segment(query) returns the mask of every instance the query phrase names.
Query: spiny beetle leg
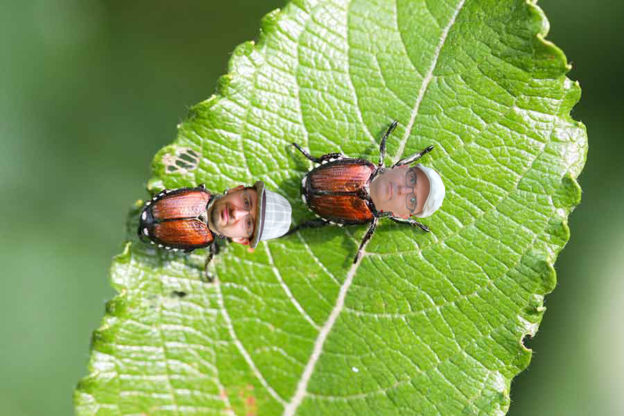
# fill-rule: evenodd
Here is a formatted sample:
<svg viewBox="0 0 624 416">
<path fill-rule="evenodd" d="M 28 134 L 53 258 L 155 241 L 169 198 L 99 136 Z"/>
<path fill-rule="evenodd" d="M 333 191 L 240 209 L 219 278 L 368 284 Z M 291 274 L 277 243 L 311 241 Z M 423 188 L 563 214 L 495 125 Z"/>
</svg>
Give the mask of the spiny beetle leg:
<svg viewBox="0 0 624 416">
<path fill-rule="evenodd" d="M 390 134 L 391 134 L 398 124 L 398 123 L 395 119 L 390 125 L 384 135 L 382 136 L 380 144 L 380 157 L 378 166 L 380 167 L 384 166 L 385 153 L 386 147 L 386 140 Z"/>
<path fill-rule="evenodd" d="M 420 228 L 424 231 L 426 232 L 430 232 L 429 228 L 425 225 L 412 219 L 407 219 L 396 217 L 388 217 L 392 220 L 397 223 L 402 224 L 407 224 L 412 226 L 416 226 Z"/>
<path fill-rule="evenodd" d="M 339 159 L 344 157 L 345 156 L 340 153 L 330 153 L 323 155 L 319 157 L 315 157 L 311 155 L 299 145 L 296 143 L 292 143 L 292 145 L 296 147 L 306 158 L 313 162 L 318 163 L 322 163 L 331 159 Z"/>
<path fill-rule="evenodd" d="M 219 254 L 219 253 L 221 249 L 220 245 L 219 245 L 216 240 L 210 247 L 210 255 L 213 256 Z"/>
<path fill-rule="evenodd" d="M 325 226 L 329 224 L 329 220 L 322 219 L 318 219 L 310 220 L 300 224 L 296 226 L 290 230 L 285 234 L 285 236 L 290 235 L 302 229 L 309 228 L 319 228 Z"/>
<path fill-rule="evenodd" d="M 212 283 L 214 280 L 214 276 L 210 275 L 208 271 L 209 266 L 214 256 L 218 254 L 220 250 L 220 248 L 216 242 L 215 240 L 209 247 L 209 252 L 206 258 L 204 266 L 204 272 L 205 282 Z"/>
<path fill-rule="evenodd" d="M 412 155 L 400 160 L 393 165 L 392 167 L 400 166 L 410 164 L 416 161 L 426 154 L 433 150 L 434 147 L 435 146 L 431 145 L 426 148 L 420 152 Z"/>
<path fill-rule="evenodd" d="M 378 218 L 374 218 L 367 232 L 363 238 L 362 242 L 361 242 L 357 252 L 353 261 L 353 265 L 357 262 L 361 255 L 361 253 L 365 244 L 370 240 L 376 228 L 378 222 Z"/>
</svg>

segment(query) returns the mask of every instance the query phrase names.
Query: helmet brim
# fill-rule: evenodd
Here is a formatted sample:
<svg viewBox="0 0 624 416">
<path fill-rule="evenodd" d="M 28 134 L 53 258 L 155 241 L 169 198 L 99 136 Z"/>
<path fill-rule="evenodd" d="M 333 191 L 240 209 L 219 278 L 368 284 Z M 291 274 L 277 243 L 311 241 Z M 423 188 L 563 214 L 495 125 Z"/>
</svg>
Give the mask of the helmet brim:
<svg viewBox="0 0 624 416">
<path fill-rule="evenodd" d="M 257 195 L 256 211 L 254 231 L 249 244 L 250 248 L 256 248 L 262 236 L 264 225 L 264 221 L 266 205 L 266 201 L 265 184 L 261 181 L 257 181 L 252 187 L 256 189 Z"/>
</svg>

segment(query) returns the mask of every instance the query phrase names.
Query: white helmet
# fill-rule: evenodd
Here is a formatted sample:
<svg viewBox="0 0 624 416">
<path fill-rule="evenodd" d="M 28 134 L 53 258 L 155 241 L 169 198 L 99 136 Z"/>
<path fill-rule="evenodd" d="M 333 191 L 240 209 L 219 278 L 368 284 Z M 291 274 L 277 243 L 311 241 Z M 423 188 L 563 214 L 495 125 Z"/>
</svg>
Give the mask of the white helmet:
<svg viewBox="0 0 624 416">
<path fill-rule="evenodd" d="M 276 238 L 285 234 L 289 229 L 291 222 L 291 215 L 292 209 L 290 203 L 282 196 L 274 192 L 265 189 L 265 185 L 262 181 L 258 181 L 253 185 L 257 192 L 257 208 L 255 229 L 250 242 L 250 247 L 255 248 L 260 241 Z"/>
<path fill-rule="evenodd" d="M 430 216 L 438 210 L 442 204 L 445 196 L 445 187 L 439 174 L 434 170 L 419 164 L 415 165 L 427 176 L 430 184 L 430 189 L 429 194 L 423 206 L 422 212 L 416 216 L 422 218 Z"/>
</svg>

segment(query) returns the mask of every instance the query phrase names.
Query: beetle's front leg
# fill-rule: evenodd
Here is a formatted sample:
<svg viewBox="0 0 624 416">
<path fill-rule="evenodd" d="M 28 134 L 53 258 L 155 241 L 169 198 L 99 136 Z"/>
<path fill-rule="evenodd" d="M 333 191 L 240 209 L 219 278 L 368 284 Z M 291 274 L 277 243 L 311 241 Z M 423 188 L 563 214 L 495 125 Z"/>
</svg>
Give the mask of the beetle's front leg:
<svg viewBox="0 0 624 416">
<path fill-rule="evenodd" d="M 214 276 L 210 275 L 208 271 L 209 266 L 214 256 L 218 254 L 220 250 L 220 248 L 215 240 L 209 247 L 209 252 L 206 258 L 204 266 L 204 272 L 205 282 L 210 283 L 214 282 Z"/>
<path fill-rule="evenodd" d="M 400 160 L 393 165 L 392 168 L 399 166 L 406 165 L 410 164 L 416 161 L 426 154 L 433 150 L 434 146 L 432 145 L 419 152 Z"/>
<path fill-rule="evenodd" d="M 361 256 L 362 251 L 364 246 L 371 238 L 376 228 L 378 222 L 378 218 L 375 217 L 372 222 L 367 232 L 363 238 L 361 243 L 360 244 L 357 252 L 353 261 L 353 264 L 355 264 Z"/>
<path fill-rule="evenodd" d="M 335 159 L 339 159 L 344 158 L 344 155 L 340 153 L 330 153 L 323 155 L 319 157 L 315 157 L 311 155 L 299 145 L 296 142 L 291 144 L 296 147 L 306 158 L 313 162 L 317 163 L 321 163 Z"/>
<path fill-rule="evenodd" d="M 398 217 L 390 216 L 389 218 L 395 222 L 401 224 L 407 224 L 412 226 L 416 226 L 420 228 L 424 231 L 426 232 L 430 232 L 430 229 L 425 225 L 412 219 L 406 219 Z"/>
<path fill-rule="evenodd" d="M 383 167 L 384 165 L 385 154 L 386 146 L 386 140 L 390 134 L 391 134 L 398 124 L 398 123 L 395 119 L 390 125 L 385 133 L 382 137 L 381 139 L 379 153 L 380 151 L 380 157 L 378 165 L 378 167 Z"/>
<path fill-rule="evenodd" d="M 381 218 L 393 217 L 393 213 L 388 211 L 380 211 L 382 212 L 377 212 L 376 217 Z"/>
</svg>

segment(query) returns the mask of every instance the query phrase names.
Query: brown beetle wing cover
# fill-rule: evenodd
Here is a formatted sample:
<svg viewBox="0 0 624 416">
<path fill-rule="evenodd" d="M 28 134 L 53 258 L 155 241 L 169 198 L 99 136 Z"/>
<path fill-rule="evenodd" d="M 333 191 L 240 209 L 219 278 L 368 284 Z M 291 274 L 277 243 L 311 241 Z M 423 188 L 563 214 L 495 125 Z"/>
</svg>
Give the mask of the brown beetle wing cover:
<svg viewBox="0 0 624 416">
<path fill-rule="evenodd" d="M 158 241 L 165 245 L 173 247 L 180 247 L 182 246 L 186 248 L 201 247 L 208 245 L 214 240 L 213 234 L 205 223 L 197 219 L 191 218 L 186 219 L 172 220 L 155 223 L 151 231 L 151 235 Z"/>
<path fill-rule="evenodd" d="M 308 203 L 311 209 L 320 216 L 326 219 L 337 222 L 347 224 L 356 224 L 365 223 L 373 219 L 373 214 L 364 200 L 357 196 L 351 195 L 335 195 L 310 195 L 308 198 Z"/>
<path fill-rule="evenodd" d="M 373 214 L 366 201 L 356 194 L 362 191 L 368 183 L 369 179 L 376 169 L 375 165 L 368 161 L 360 159 L 343 159 L 321 165 L 311 171 L 307 176 L 305 192 L 309 208 L 323 218 L 342 223 L 349 224 L 365 223 L 373 219 Z"/>
<path fill-rule="evenodd" d="M 210 199 L 210 195 L 207 191 L 195 189 L 190 189 L 177 192 L 171 192 L 155 202 L 152 207 L 152 213 L 154 220 L 158 221 L 163 220 L 179 218 L 192 218 L 197 217 L 201 214 L 206 211 L 206 206 Z"/>
<path fill-rule="evenodd" d="M 308 175 L 308 179 L 307 183 L 308 191 L 317 192 L 333 192 L 337 193 L 356 192 L 363 188 L 367 183 L 371 175 L 376 169 L 375 165 L 368 161 L 359 159 L 343 159 L 321 165 L 311 171 Z"/>
</svg>

